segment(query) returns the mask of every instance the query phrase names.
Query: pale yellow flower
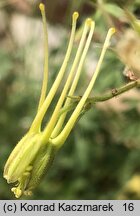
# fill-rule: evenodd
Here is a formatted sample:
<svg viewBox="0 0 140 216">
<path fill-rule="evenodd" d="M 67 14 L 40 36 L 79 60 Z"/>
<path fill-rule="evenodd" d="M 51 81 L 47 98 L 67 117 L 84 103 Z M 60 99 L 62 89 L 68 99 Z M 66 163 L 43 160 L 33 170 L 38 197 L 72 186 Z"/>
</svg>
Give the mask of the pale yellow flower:
<svg viewBox="0 0 140 216">
<path fill-rule="evenodd" d="M 33 190 L 38 184 L 42 176 L 47 170 L 50 166 L 56 153 L 63 145 L 67 139 L 85 105 L 86 101 L 90 94 L 98 74 L 106 51 L 109 45 L 111 36 L 115 32 L 114 28 L 109 29 L 104 43 L 98 63 L 90 82 L 88 86 L 80 100 L 66 123 L 67 124 L 63 124 L 67 114 L 67 108 L 71 102 L 71 98 L 74 95 L 75 90 L 77 86 L 80 75 L 91 41 L 93 35 L 95 24 L 92 20 L 88 18 L 85 22 L 83 29 L 83 31 L 76 55 L 68 75 L 61 94 L 56 104 L 53 112 L 48 122 L 43 130 L 41 130 L 42 121 L 55 95 L 62 80 L 68 64 L 72 50 L 75 36 L 76 28 L 76 24 L 79 14 L 76 12 L 73 13 L 72 20 L 72 27 L 71 34 L 68 46 L 65 57 L 60 69 L 54 82 L 46 97 L 48 78 L 48 38 L 46 24 L 47 26 L 46 20 L 44 4 L 40 4 L 40 9 L 42 14 L 44 30 L 45 40 L 45 52 L 44 75 L 40 99 L 37 113 L 29 130 L 25 136 L 21 139 L 12 152 L 7 161 L 4 170 L 4 177 L 8 183 L 15 183 L 15 187 L 11 189 L 14 193 L 17 198 L 24 194 L 27 195 L 31 195 Z M 61 112 L 62 109 L 66 111 L 62 113 Z M 67 98 L 67 94 L 68 95 L 72 96 Z"/>
</svg>

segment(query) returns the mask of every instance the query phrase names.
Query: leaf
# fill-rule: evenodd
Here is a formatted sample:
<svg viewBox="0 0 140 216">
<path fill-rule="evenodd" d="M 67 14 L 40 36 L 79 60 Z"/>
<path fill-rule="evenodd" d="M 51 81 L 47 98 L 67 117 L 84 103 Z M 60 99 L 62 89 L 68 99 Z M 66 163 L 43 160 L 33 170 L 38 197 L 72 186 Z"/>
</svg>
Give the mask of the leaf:
<svg viewBox="0 0 140 216">
<path fill-rule="evenodd" d="M 119 18 L 125 15 L 124 14 L 124 13 L 122 9 L 116 5 L 114 4 L 108 3 L 104 5 L 105 8 L 107 12 L 117 18 Z"/>
</svg>

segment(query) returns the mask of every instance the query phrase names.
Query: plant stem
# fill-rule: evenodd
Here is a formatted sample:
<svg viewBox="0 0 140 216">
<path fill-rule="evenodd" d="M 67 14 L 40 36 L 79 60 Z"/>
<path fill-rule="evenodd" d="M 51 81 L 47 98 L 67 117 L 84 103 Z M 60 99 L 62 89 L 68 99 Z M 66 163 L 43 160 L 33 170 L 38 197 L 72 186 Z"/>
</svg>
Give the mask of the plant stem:
<svg viewBox="0 0 140 216">
<path fill-rule="evenodd" d="M 97 96 L 89 98 L 88 100 L 90 103 L 101 102 L 111 99 L 119 95 L 120 95 L 125 92 L 129 91 L 129 90 L 134 88 L 136 87 L 140 87 L 140 80 L 136 80 L 138 81 L 134 81 L 129 83 L 125 85 L 120 87 L 121 88 L 115 88 L 111 90 L 112 91 L 101 96 Z"/>
<path fill-rule="evenodd" d="M 140 80 L 135 80 L 137 81 L 133 81 L 125 85 L 118 88 L 115 88 L 110 91 L 110 92 L 105 94 L 101 96 L 101 95 L 88 98 L 86 103 L 86 107 L 88 107 L 87 111 L 92 108 L 92 105 L 98 102 L 101 102 L 106 101 L 115 97 L 124 93 L 125 92 L 126 92 L 136 87 L 139 87 L 140 89 Z M 71 103 L 66 107 L 61 109 L 60 114 L 60 115 L 66 112 L 68 112 L 75 109 L 76 106 L 79 101 L 80 101 L 81 97 L 79 96 L 67 96 L 71 98 Z M 89 104 L 90 106 L 87 105 Z"/>
</svg>

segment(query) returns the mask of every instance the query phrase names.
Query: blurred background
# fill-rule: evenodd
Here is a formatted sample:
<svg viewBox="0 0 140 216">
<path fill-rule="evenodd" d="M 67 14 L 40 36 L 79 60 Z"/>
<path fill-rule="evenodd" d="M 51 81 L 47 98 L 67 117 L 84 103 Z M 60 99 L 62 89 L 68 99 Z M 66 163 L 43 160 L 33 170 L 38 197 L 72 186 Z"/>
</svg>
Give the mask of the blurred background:
<svg viewBox="0 0 140 216">
<path fill-rule="evenodd" d="M 122 95 L 106 102 L 98 103 L 83 116 L 77 124 L 63 147 L 56 157 L 52 166 L 35 191 L 33 197 L 22 197 L 22 199 L 140 199 L 140 93 L 139 89 L 134 89 Z M 37 5 L 42 1 L 36 0 L 0 0 L 0 199 L 15 199 L 10 189 L 12 185 L 8 185 L 3 178 L 3 171 L 4 165 L 10 153 L 16 144 L 27 131 L 36 113 L 40 92 L 42 79 L 44 54 L 43 47 L 43 34 L 41 16 Z M 83 69 L 83 73 L 77 95 L 82 95 L 95 68 L 103 43 L 106 34 L 109 27 L 116 26 L 117 32 L 112 41 L 112 47 L 108 50 L 92 95 L 100 95 L 112 89 L 122 86 L 135 78 L 139 78 L 140 72 L 139 62 L 140 56 L 140 35 L 134 25 L 132 17 L 140 18 L 140 4 L 139 0 L 112 1 L 94 0 L 58 0 L 54 1 L 48 0 L 44 0 L 48 22 L 49 44 L 49 85 L 51 85 L 59 69 L 64 58 L 70 33 L 71 23 L 71 15 L 76 9 L 80 14 L 75 43 L 75 48 L 80 40 L 82 22 L 88 17 L 92 17 L 96 22 L 96 28 L 90 49 Z M 134 73 L 133 77 L 126 73 L 126 67 L 131 68 L 131 72 Z"/>
</svg>

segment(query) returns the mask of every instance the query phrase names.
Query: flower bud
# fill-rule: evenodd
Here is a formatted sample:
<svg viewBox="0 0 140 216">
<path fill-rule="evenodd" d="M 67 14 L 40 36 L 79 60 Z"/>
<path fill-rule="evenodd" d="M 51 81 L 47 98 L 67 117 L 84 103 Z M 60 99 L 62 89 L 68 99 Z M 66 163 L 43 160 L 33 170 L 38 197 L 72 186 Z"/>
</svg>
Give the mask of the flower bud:
<svg viewBox="0 0 140 216">
<path fill-rule="evenodd" d="M 42 144 L 40 140 L 41 134 L 33 134 L 27 133 L 16 146 L 9 157 L 4 169 L 4 177 L 7 181 L 8 183 L 12 183 L 18 181 L 18 180 L 23 174 L 26 170 L 29 165 L 31 165 L 39 150 L 41 145 Z"/>
</svg>

